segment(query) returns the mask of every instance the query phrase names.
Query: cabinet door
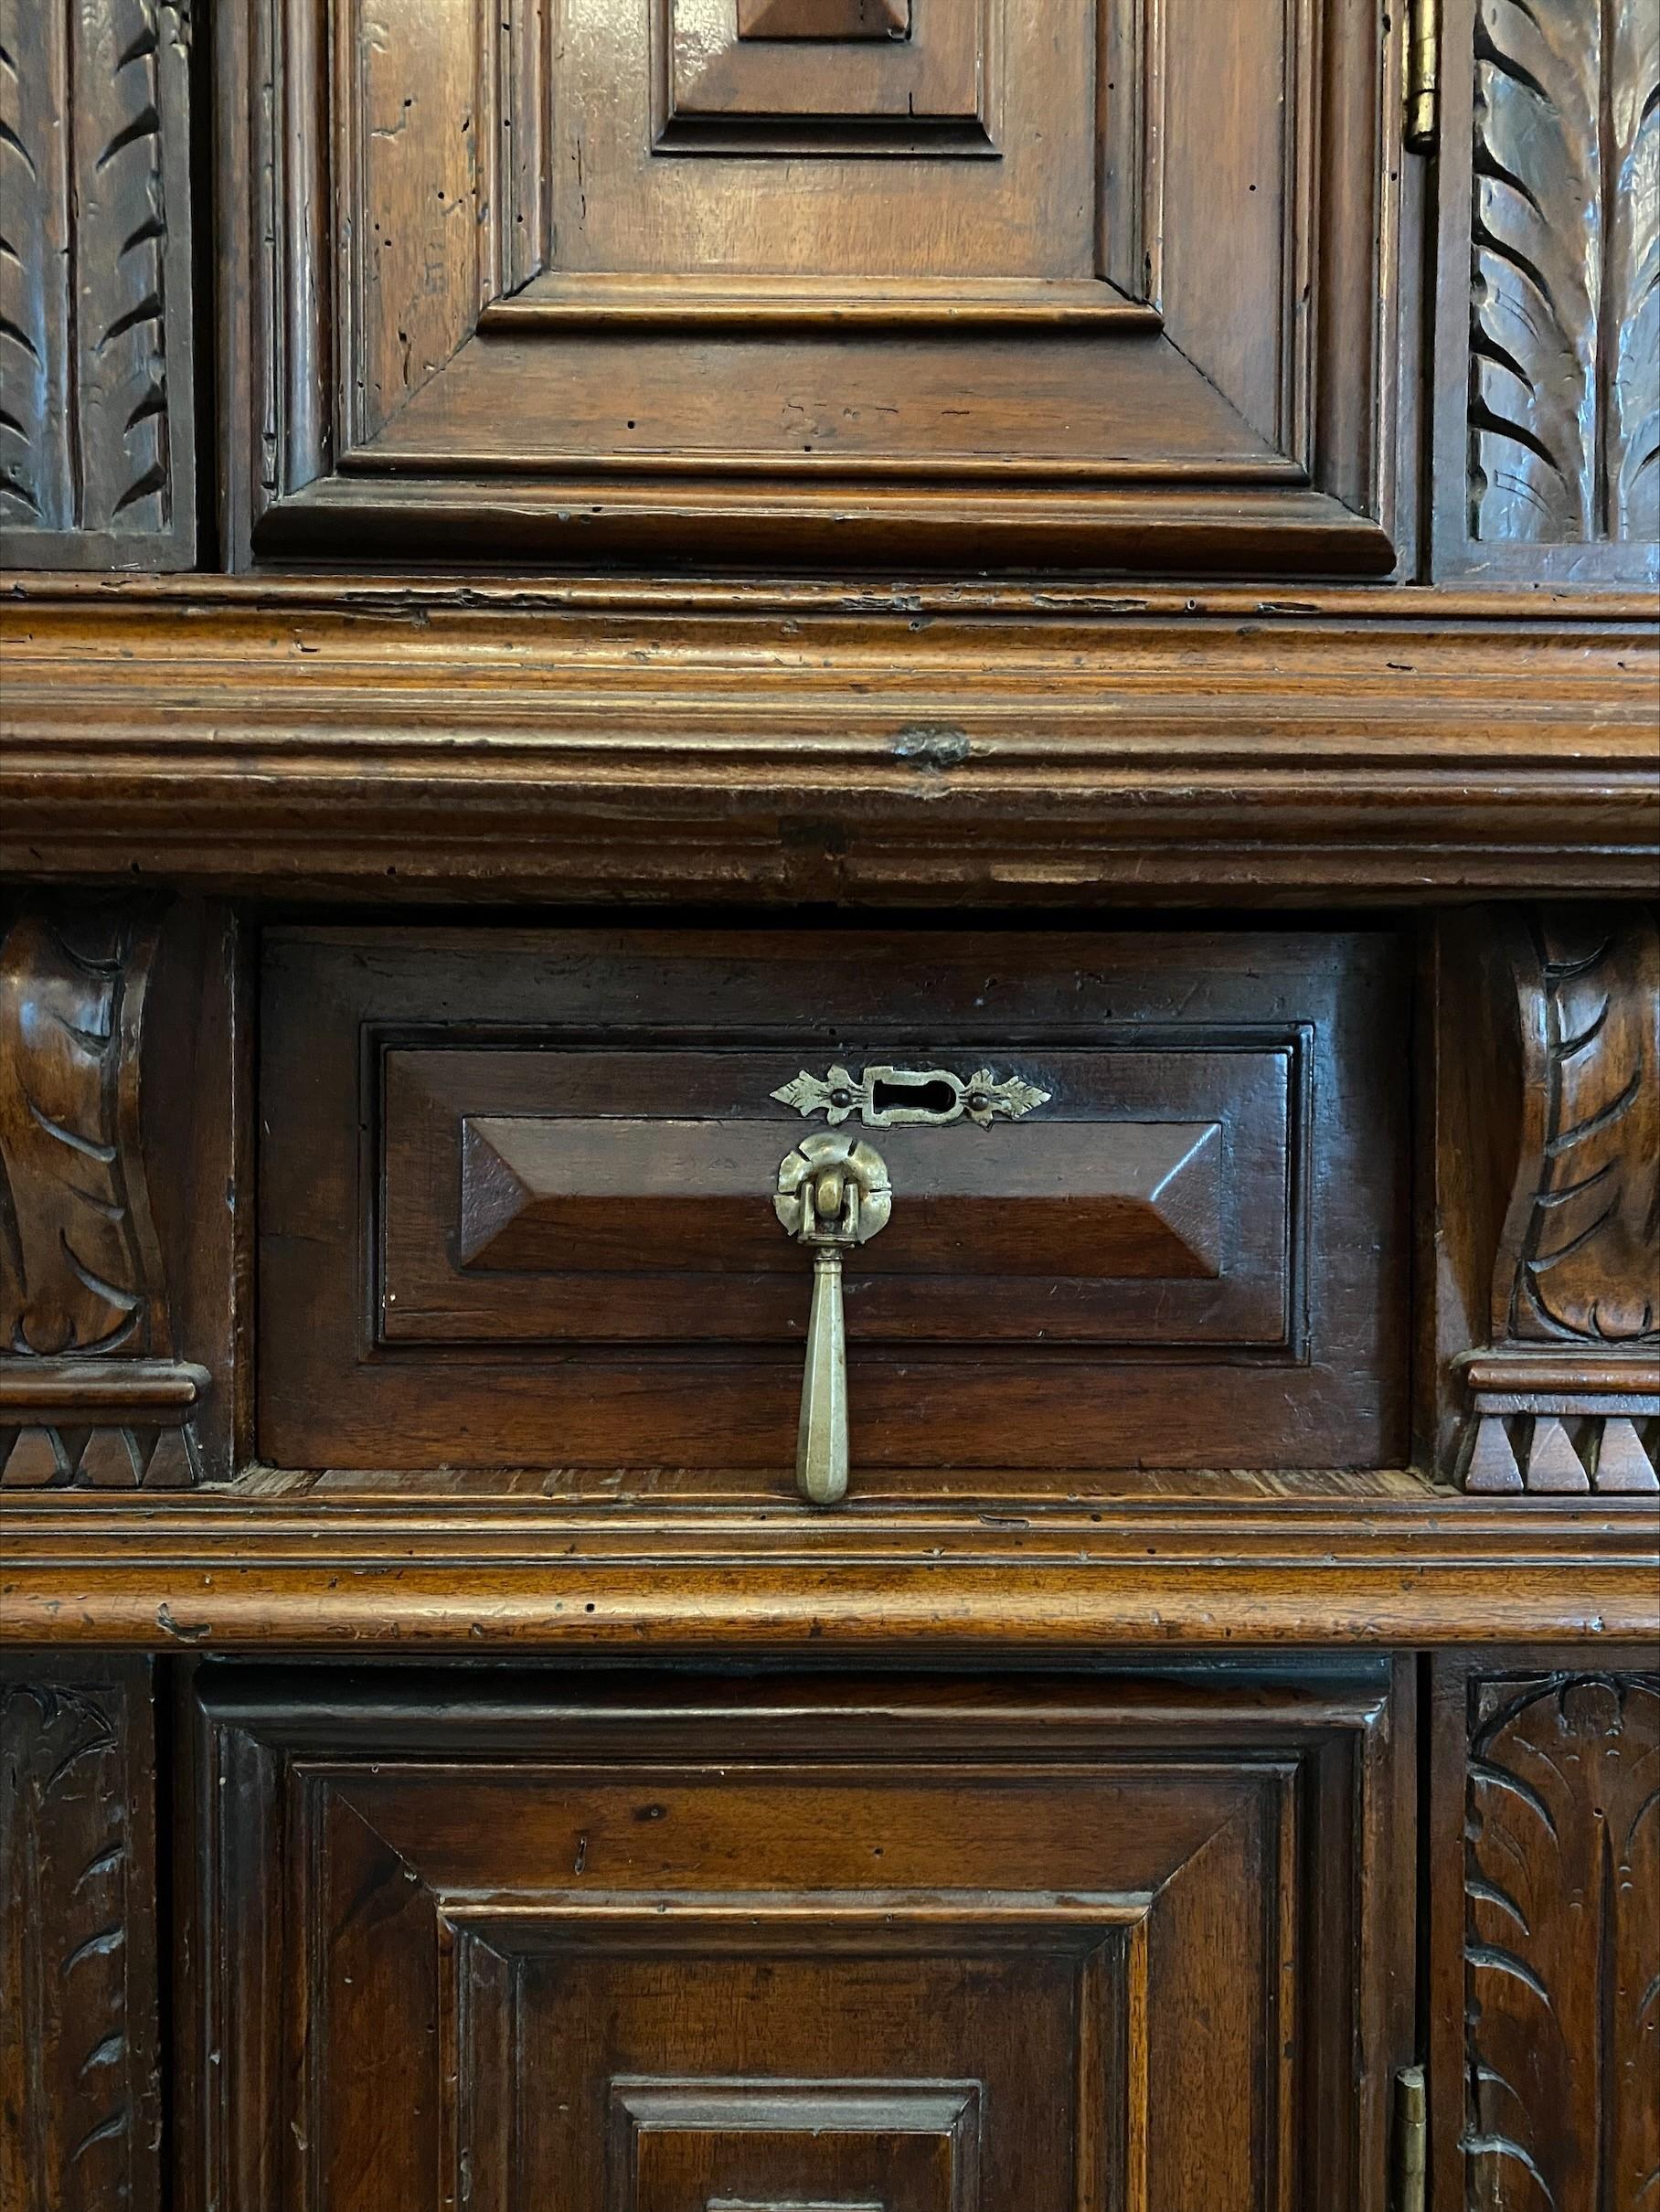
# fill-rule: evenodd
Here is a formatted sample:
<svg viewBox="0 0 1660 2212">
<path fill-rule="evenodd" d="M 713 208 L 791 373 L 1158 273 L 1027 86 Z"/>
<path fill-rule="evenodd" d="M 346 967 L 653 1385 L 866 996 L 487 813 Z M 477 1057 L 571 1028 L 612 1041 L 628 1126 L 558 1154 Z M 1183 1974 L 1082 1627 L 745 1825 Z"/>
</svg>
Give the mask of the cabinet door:
<svg viewBox="0 0 1660 2212">
<path fill-rule="evenodd" d="M 1387 2082 L 1407 2031 L 1411 1918 L 1395 1851 L 1405 1709 L 1378 1664 L 1362 1675 L 963 1686 L 580 1682 L 483 1675 L 344 1683 L 210 1666 L 198 1677 L 204 1749 L 198 2079 L 206 2087 L 203 2199 L 256 2212 L 681 2212 L 834 2206 L 840 2212 L 1286 2212 L 1322 2206 L 1381 2212 Z"/>
<path fill-rule="evenodd" d="M 232 544 L 247 554 L 349 549 L 491 559 L 640 552 L 807 562 L 1111 561 L 1148 568 L 1380 573 L 1394 559 L 1385 501 L 1397 269 L 1399 29 L 1345 0 L 438 0 L 402 8 L 376 0 L 261 0 L 220 11 L 218 80 Z"/>
</svg>

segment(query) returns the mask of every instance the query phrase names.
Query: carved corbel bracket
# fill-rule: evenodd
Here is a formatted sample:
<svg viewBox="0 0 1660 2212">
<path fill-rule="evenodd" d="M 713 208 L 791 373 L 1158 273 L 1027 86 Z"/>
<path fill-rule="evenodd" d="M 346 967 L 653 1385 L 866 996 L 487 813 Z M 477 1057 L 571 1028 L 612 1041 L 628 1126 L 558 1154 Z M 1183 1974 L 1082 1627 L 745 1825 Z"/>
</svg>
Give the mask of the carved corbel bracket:
<svg viewBox="0 0 1660 2212">
<path fill-rule="evenodd" d="M 1652 909 L 1586 906 L 1510 911 L 1444 923 L 1439 971 L 1442 1066 L 1437 1169 L 1443 1349 L 1452 1381 L 1451 1437 L 1443 1427 L 1442 1452 L 1464 1488 L 1477 1492 L 1625 1493 L 1660 1490 L 1660 931 Z"/>
<path fill-rule="evenodd" d="M 198 926 L 154 899 L 100 899 L 27 903 L 0 933 L 0 1485 L 177 1488 L 200 1479 L 205 1435 L 211 1454 L 223 1449 L 224 1424 L 203 1420 L 212 1385 L 210 1367 L 179 1354 L 213 1285 L 168 1278 L 190 1276 L 197 1256 L 196 1159 L 204 1101 Z M 157 970 L 176 980 L 173 1007 L 154 1016 Z"/>
</svg>

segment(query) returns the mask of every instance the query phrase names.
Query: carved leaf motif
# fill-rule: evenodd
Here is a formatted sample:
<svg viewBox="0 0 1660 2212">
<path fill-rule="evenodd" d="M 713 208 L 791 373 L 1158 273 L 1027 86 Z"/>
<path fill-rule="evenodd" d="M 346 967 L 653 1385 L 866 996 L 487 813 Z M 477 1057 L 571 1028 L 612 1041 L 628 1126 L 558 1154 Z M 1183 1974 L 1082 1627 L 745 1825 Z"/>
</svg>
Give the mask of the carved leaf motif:
<svg viewBox="0 0 1660 2212">
<path fill-rule="evenodd" d="M 138 1039 L 152 933 L 121 920 L 90 921 L 72 931 L 32 914 L 16 922 L 0 947 L 0 1349 L 40 1355 L 160 1349 L 150 1307 L 157 1276 L 137 1149 Z"/>
<path fill-rule="evenodd" d="M 1469 2212 L 1591 2212 L 1643 2206 L 1660 2185 L 1660 2045 L 1651 2015 L 1660 1991 L 1660 1678 L 1580 1676 L 1480 1686 L 1474 1729 L 1467 1790 L 1465 1960 L 1467 2046 L 1465 2150 Z"/>
<path fill-rule="evenodd" d="M 1652 5 L 1627 5 L 1613 10 L 1613 44 L 1608 65 L 1608 124 L 1617 175 L 1609 200 L 1610 228 L 1605 316 L 1611 332 L 1609 412 L 1605 427 L 1610 536 L 1643 542 L 1660 539 L 1660 11 Z"/>
<path fill-rule="evenodd" d="M 1654 292 L 1660 224 L 1660 122 L 1654 112 L 1660 46 L 1645 0 L 1480 0 L 1476 13 L 1471 389 L 1471 530 L 1480 538 L 1556 544 L 1637 536 L 1655 500 L 1656 383 L 1660 381 L 1660 303 Z"/>
<path fill-rule="evenodd" d="M 154 0 L 104 0 L 103 5 L 76 13 L 80 40 L 77 83 L 97 84 L 100 96 L 72 116 L 79 137 L 76 184 L 78 322 L 82 335 L 80 420 L 86 457 L 79 526 L 97 529 L 165 526 L 169 496 L 164 240 L 166 226 L 157 64 L 161 37 L 178 37 L 176 12 Z"/>
<path fill-rule="evenodd" d="M 1660 934 L 1652 917 L 1619 925 L 1559 909 L 1544 915 L 1538 927 L 1546 1037 L 1548 1095 L 1543 1166 L 1516 1291 L 1516 1323 L 1518 1335 L 1624 1342 L 1660 1335 Z"/>
<path fill-rule="evenodd" d="M 32 0 L 0 0 L 0 517 L 41 526 L 65 526 L 71 482 L 69 457 L 69 295 L 66 285 L 52 277 L 69 265 L 69 189 L 66 114 L 69 23 L 66 8 Z"/>
<path fill-rule="evenodd" d="M 170 530 L 178 471 L 171 443 L 175 404 L 167 357 L 168 286 L 185 282 L 188 257 L 169 229 L 168 164 L 182 168 L 186 69 L 180 7 L 167 0 L 0 0 L 0 362 L 5 376 L 0 409 L 0 519 L 15 528 L 146 537 Z"/>
<path fill-rule="evenodd" d="M 131 1775 L 118 1693 L 14 1679 L 0 1687 L 0 1983 L 6 1998 L 0 2020 L 0 2071 L 8 2085 L 5 2110 L 0 2112 L 0 2195 L 8 2205 L 75 2212 L 154 2205 L 153 2023 L 147 1972 L 135 1952 Z"/>
</svg>

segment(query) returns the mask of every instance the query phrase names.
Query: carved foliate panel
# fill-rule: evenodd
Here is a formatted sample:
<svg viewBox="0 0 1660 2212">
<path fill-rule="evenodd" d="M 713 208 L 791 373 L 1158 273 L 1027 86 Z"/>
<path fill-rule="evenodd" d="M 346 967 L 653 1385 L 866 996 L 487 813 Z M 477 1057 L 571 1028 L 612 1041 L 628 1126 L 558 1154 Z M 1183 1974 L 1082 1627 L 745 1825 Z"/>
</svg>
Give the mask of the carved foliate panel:
<svg viewBox="0 0 1660 2212">
<path fill-rule="evenodd" d="M 154 916 L 118 906 L 80 915 L 25 913 L 0 941 L 0 1175 L 4 1179 L 4 1272 L 0 1274 L 0 1349 L 20 1355 L 83 1356 L 168 1348 L 159 1265 L 139 1146 L 139 1040 L 155 939 Z"/>
<path fill-rule="evenodd" d="M 1540 1110 L 1539 1145 L 1529 1162 L 1534 1188 L 1521 1196 L 1518 1248 L 1509 1289 L 1508 1332 L 1521 1342 L 1660 1343 L 1660 929 L 1650 912 L 1559 908 L 1538 913 L 1529 932 L 1538 972 L 1532 989 L 1541 1050 L 1535 1075 Z"/>
<path fill-rule="evenodd" d="M 1660 1983 L 1660 1676 L 1559 1675 L 1477 1681 L 1471 1687 L 1464 1894 L 1466 2027 L 1464 2150 L 1468 2212 L 1506 2212 L 1537 2206 L 1556 2212 L 1639 2212 L 1660 2193 L 1660 2040 L 1654 2012 Z"/>
<path fill-rule="evenodd" d="M 158 900 L 81 899 L 23 904 L 0 933 L 0 1484 L 11 1489 L 80 1484 L 102 1488 L 175 1487 L 196 1480 L 199 1457 L 198 1406 L 211 1380 L 206 1367 L 182 1360 L 153 1191 L 158 1165 L 179 1261 L 173 1289 L 189 1313 L 183 1334 L 205 1347 L 222 1336 L 226 1286 L 190 1236 L 186 1191 L 199 1149 L 191 1058 L 203 1040 L 200 1004 L 176 991 L 155 1042 L 154 983 L 168 920 Z M 174 959 L 188 977 L 188 928 L 175 932 Z M 167 1102 L 146 1112 L 146 1084 L 154 1084 Z M 218 1308 L 210 1337 L 197 1324 Z M 155 1123 L 165 1123 L 168 1144 L 157 1146 Z"/>
<path fill-rule="evenodd" d="M 1443 562 L 1499 577 L 1548 576 L 1598 580 L 1652 573 L 1660 529 L 1660 18 L 1648 0 L 1478 0 L 1455 13 L 1443 45 L 1450 95 L 1442 158 L 1457 155 L 1443 239 L 1450 349 L 1462 346 L 1468 360 L 1462 401 L 1450 403 L 1442 452 L 1447 503 L 1440 528 Z M 1462 241 L 1468 273 L 1467 315 L 1453 323 Z M 1454 469 L 1454 443 L 1463 436 L 1463 465 Z"/>
<path fill-rule="evenodd" d="M 153 1733 L 145 1664 L 94 1670 L 59 1663 L 43 1673 L 15 1665 L 0 1671 L 0 2203 L 17 2212 L 154 2212 L 159 2203 L 159 2112 Z"/>
<path fill-rule="evenodd" d="M 1465 1486 L 1482 1491 L 1634 1492 L 1660 1489 L 1660 921 L 1650 909 L 1563 905 L 1448 924 L 1468 940 L 1456 952 L 1471 971 L 1449 1005 L 1471 1027 L 1443 1042 L 1468 1120 L 1442 1123 L 1442 1243 L 1450 1253 L 1463 1240 L 1472 1264 L 1471 1320 L 1485 1337 L 1452 1349 L 1469 1392 L 1459 1463 Z M 1478 1277 L 1489 1270 L 1484 1315 L 1478 1311 Z M 1484 962 L 1469 949 L 1478 938 L 1490 948 Z"/>
<path fill-rule="evenodd" d="M 15 566 L 166 569 L 190 566 L 195 540 L 194 403 L 192 351 L 187 0 L 0 0 L 0 560 Z"/>
</svg>

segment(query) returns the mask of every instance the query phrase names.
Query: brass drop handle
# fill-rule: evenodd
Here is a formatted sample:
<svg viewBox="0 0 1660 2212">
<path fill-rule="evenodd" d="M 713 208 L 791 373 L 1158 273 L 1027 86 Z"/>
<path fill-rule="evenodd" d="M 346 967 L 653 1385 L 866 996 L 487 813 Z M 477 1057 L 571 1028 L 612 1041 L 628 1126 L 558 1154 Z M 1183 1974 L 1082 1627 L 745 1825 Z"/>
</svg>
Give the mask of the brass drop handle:
<svg viewBox="0 0 1660 2212">
<path fill-rule="evenodd" d="M 814 1276 L 797 1444 L 797 1484 L 803 1497 L 818 1505 L 835 1503 L 846 1494 L 849 1469 L 846 1341 L 842 1290 L 842 1255 L 877 1234 L 890 1217 L 892 1195 L 886 1164 L 872 1146 L 841 1130 L 807 1134 L 779 1165 L 774 1208 L 785 1230 L 813 1254 Z"/>
</svg>

